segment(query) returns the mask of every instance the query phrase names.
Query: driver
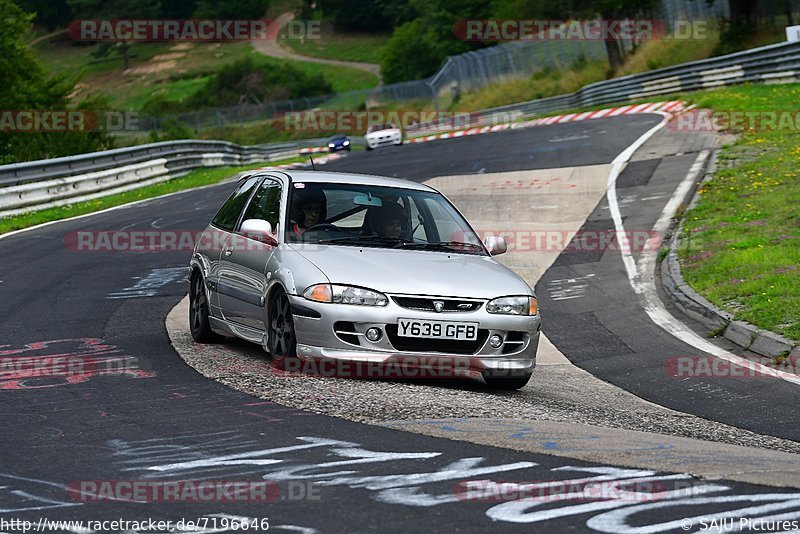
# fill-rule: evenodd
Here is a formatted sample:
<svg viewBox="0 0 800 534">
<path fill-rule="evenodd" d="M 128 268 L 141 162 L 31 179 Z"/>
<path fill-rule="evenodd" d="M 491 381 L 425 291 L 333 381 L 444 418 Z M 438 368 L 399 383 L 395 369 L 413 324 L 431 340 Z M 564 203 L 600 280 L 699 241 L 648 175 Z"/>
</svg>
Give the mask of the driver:
<svg viewBox="0 0 800 534">
<path fill-rule="evenodd" d="M 292 225 L 292 229 L 296 236 L 300 236 L 307 230 L 315 225 L 319 224 L 325 220 L 327 216 L 327 200 L 323 191 L 319 189 L 296 189 L 293 196 Z"/>
</svg>

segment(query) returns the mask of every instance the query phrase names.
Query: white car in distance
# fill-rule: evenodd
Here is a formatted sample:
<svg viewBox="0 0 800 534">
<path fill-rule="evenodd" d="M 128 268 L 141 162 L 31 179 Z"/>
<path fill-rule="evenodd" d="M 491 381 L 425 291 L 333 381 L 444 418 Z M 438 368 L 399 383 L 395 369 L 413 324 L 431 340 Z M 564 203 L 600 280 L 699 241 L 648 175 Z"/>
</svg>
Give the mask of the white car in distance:
<svg viewBox="0 0 800 534">
<path fill-rule="evenodd" d="M 368 150 L 391 145 L 401 145 L 403 142 L 403 135 L 401 129 L 390 123 L 371 125 L 365 135 L 366 149 Z"/>
</svg>

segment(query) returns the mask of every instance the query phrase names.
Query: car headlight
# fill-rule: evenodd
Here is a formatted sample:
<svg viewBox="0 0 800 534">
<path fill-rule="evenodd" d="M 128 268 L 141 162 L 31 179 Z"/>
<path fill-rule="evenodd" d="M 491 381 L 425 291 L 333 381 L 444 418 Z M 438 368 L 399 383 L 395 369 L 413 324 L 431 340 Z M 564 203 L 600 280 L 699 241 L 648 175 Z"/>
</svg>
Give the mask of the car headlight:
<svg viewBox="0 0 800 534">
<path fill-rule="evenodd" d="M 343 145 L 345 146 L 349 146 L 350 145 L 350 141 L 344 141 Z"/>
<path fill-rule="evenodd" d="M 328 147 L 331 148 L 335 148 L 335 144 L 331 143 L 329 143 Z"/>
<path fill-rule="evenodd" d="M 527 296 L 515 296 L 511 297 L 503 297 L 494 299 L 487 303 L 486 307 L 487 313 L 498 314 L 532 316 L 538 314 L 538 302 L 535 297 Z"/>
<path fill-rule="evenodd" d="M 384 306 L 388 304 L 388 298 L 382 293 L 368 289 L 343 285 L 318 284 L 309 287 L 303 292 L 303 297 L 309 300 L 317 302 L 335 303 L 370 306 Z"/>
</svg>

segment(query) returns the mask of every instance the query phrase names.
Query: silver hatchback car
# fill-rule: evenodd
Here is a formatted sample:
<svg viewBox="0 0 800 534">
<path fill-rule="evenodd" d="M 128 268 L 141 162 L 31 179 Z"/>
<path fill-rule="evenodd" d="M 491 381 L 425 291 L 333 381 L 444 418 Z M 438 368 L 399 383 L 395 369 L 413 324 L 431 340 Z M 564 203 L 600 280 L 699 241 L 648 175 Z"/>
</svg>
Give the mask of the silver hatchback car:
<svg viewBox="0 0 800 534">
<path fill-rule="evenodd" d="M 275 361 L 335 361 L 392 363 L 411 359 L 424 367 L 430 361 L 458 364 L 481 376 L 490 387 L 518 389 L 527 383 L 535 366 L 541 322 L 535 293 L 526 282 L 491 256 L 506 252 L 506 244 L 501 237 L 487 237 L 483 242 L 456 208 L 436 189 L 406 180 L 353 174 L 264 170 L 243 174 L 235 189 L 197 241 L 190 265 L 190 328 L 195 341 L 209 343 L 231 335 L 262 345 Z"/>
</svg>

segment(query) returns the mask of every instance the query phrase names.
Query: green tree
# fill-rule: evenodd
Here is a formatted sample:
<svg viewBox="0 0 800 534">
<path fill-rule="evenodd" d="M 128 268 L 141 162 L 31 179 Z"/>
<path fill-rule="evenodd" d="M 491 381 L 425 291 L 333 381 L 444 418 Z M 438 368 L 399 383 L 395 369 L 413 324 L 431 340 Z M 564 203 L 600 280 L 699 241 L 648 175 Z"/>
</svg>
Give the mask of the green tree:
<svg viewBox="0 0 800 534">
<path fill-rule="evenodd" d="M 199 0 L 193 16 L 197 18 L 245 19 L 258 19 L 264 17 L 270 4 L 270 0 Z"/>
<path fill-rule="evenodd" d="M 441 64 L 442 59 L 437 50 L 437 39 L 434 33 L 423 28 L 423 22 L 418 19 L 402 25 L 396 29 L 384 48 L 381 63 L 381 73 L 386 83 L 393 83 L 424 78 L 435 73 Z"/>
<path fill-rule="evenodd" d="M 297 13 L 298 17 L 305 19 L 315 17 L 321 18 L 332 23 L 337 31 L 382 32 L 389 31 L 405 22 L 412 20 L 417 16 L 417 11 L 410 0 L 377 0 L 356 2 L 337 0 L 303 0 Z"/>
<path fill-rule="evenodd" d="M 191 19 L 198 6 L 200 0 L 161 0 L 162 8 L 162 16 L 167 19 Z"/>
<path fill-rule="evenodd" d="M 455 24 L 462 19 L 485 19 L 491 17 L 492 5 L 482 0 L 411 0 L 411 5 L 419 17 L 396 28 L 385 48 L 381 63 L 381 73 L 387 83 L 423 78 L 434 74 L 448 56 L 459 54 L 496 43 L 466 42 L 456 39 L 453 30 Z"/>
<path fill-rule="evenodd" d="M 10 0 L 0 0 L 0 78 L 3 82 L 0 86 L 0 110 L 23 110 L 27 111 L 66 110 L 68 103 L 68 95 L 74 90 L 74 83 L 62 78 L 47 79 L 42 68 L 34 54 L 25 43 L 34 15 L 26 13 Z M 0 131 L 0 163 L 7 163 L 55 157 L 103 149 L 112 145 L 112 139 L 102 132 L 32 132 L 28 133 Z M 99 103 L 95 100 L 82 103 L 81 109 L 96 107 Z"/>
<path fill-rule="evenodd" d="M 46 28 L 51 31 L 66 27 L 72 20 L 72 11 L 67 0 L 17 0 L 16 2 L 23 11 L 36 14 L 35 23 Z"/>
</svg>

